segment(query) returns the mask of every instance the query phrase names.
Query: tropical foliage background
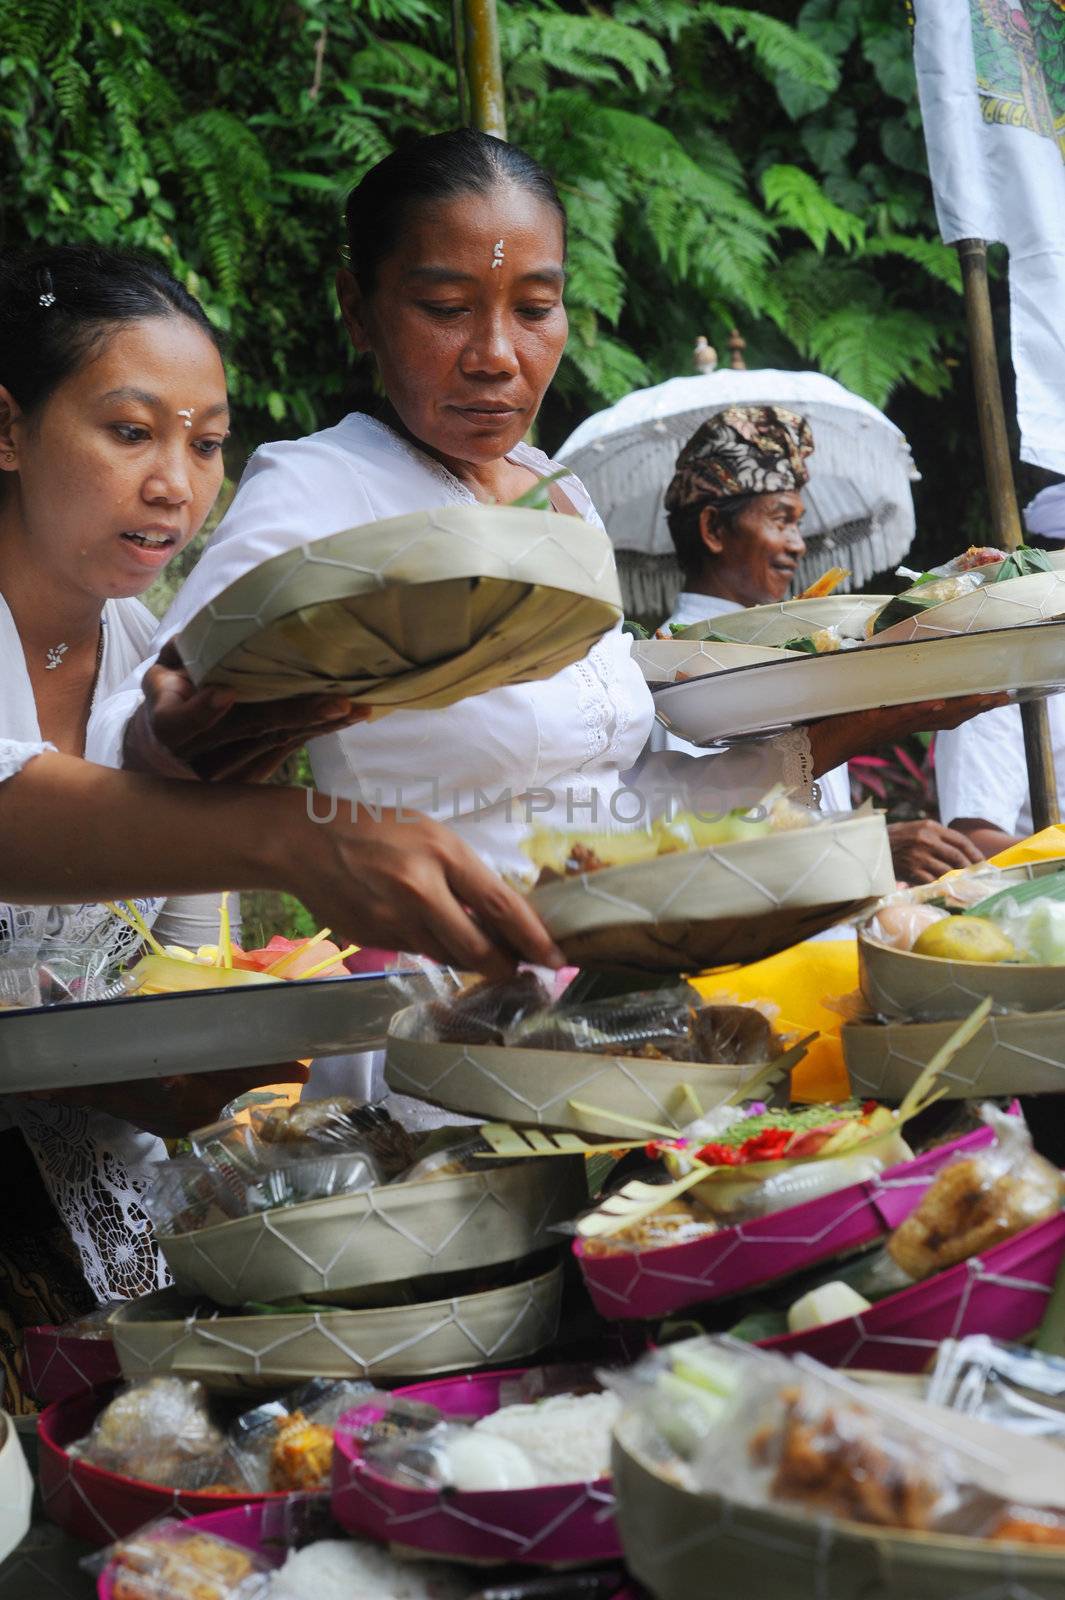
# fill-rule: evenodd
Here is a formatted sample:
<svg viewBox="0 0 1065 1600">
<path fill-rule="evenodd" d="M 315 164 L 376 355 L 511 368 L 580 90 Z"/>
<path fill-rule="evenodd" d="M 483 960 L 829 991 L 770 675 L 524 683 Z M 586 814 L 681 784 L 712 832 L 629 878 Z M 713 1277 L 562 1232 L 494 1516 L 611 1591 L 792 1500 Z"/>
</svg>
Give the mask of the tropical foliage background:
<svg viewBox="0 0 1065 1600">
<path fill-rule="evenodd" d="M 639 385 L 689 370 L 694 335 L 705 332 L 721 351 L 733 324 L 746 336 L 748 365 L 816 366 L 889 410 L 909 433 L 924 474 L 922 558 L 981 531 L 983 504 L 965 360 L 957 260 L 936 236 L 902 0 L 763 0 L 756 9 L 702 0 L 617 0 L 607 8 L 575 0 L 511 0 L 500 5 L 510 132 L 556 174 L 572 221 L 571 345 L 540 425 L 545 446 L 556 445 L 580 417 Z M 231 0 L 226 7 L 176 0 L 0 0 L 0 244 L 84 237 L 139 245 L 162 254 L 229 332 L 238 423 L 230 470 L 260 440 L 326 425 L 342 413 L 353 373 L 331 296 L 345 190 L 399 140 L 458 121 L 449 7 L 437 0 Z"/>
<path fill-rule="evenodd" d="M 582 417 L 635 387 L 690 370 L 693 339 L 702 332 L 723 352 L 732 326 L 743 331 L 748 364 L 819 368 L 887 409 L 909 436 L 922 473 L 914 564 L 927 564 L 986 534 L 984 495 L 965 346 L 958 263 L 936 236 L 903 0 L 758 0 L 757 8 L 699 0 L 499 0 L 510 134 L 555 173 L 571 219 L 570 347 L 540 421 L 541 443 L 556 446 Z M 332 299 L 343 196 L 362 173 L 400 141 L 459 121 L 448 5 L 439 0 L 0 0 L 0 248 L 34 240 L 95 239 L 158 251 L 229 333 L 236 429 L 228 460 L 233 477 L 256 443 L 327 425 L 343 414 L 356 376 Z M 1039 484 L 1022 472 L 1022 493 Z"/>
</svg>

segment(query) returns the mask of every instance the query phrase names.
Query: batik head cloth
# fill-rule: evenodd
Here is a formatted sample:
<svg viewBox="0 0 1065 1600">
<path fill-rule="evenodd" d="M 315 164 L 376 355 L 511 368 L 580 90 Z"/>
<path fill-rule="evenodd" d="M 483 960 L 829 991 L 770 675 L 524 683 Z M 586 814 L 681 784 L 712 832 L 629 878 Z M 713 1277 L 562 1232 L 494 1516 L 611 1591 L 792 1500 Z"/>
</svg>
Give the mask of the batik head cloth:
<svg viewBox="0 0 1065 1600">
<path fill-rule="evenodd" d="M 708 419 L 696 431 L 678 455 L 676 470 L 665 496 L 665 509 L 670 512 L 705 503 L 778 492 L 801 490 L 810 476 L 804 461 L 814 450 L 811 428 L 805 418 L 779 407 L 763 406 L 733 406 Z"/>
</svg>

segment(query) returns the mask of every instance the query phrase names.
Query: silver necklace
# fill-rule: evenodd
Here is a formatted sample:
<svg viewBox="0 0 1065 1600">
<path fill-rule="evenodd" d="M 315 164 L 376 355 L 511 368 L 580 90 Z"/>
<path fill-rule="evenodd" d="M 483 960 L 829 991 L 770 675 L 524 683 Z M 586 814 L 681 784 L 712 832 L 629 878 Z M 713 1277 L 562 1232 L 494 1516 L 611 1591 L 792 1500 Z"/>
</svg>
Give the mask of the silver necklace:
<svg viewBox="0 0 1065 1600">
<path fill-rule="evenodd" d="M 69 649 L 69 645 L 63 641 L 47 650 L 45 670 L 53 671 L 62 666 Z M 101 618 L 100 632 L 95 661 L 95 674 L 98 674 L 103 652 L 104 640 L 104 624 Z"/>
</svg>

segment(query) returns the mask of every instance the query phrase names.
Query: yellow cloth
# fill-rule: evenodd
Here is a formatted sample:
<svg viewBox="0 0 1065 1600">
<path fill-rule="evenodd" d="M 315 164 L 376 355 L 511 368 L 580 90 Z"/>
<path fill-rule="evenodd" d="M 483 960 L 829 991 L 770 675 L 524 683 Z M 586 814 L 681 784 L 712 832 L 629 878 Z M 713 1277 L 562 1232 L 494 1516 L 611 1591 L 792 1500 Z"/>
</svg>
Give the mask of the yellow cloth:
<svg viewBox="0 0 1065 1600">
<path fill-rule="evenodd" d="M 990 858 L 993 864 L 1000 867 L 1006 867 L 1065 857 L 1065 826 L 1058 825 L 1049 827 Z"/>
<path fill-rule="evenodd" d="M 696 978 L 693 985 L 704 998 L 727 1002 L 729 998 L 743 1002 L 766 999 L 780 1007 L 779 1027 L 804 1035 L 816 1030 L 820 1033 L 792 1075 L 792 1095 L 796 1100 L 833 1102 L 847 1098 L 851 1092 L 839 1035 L 843 1017 L 827 1007 L 824 1001 L 852 993 L 858 986 L 857 944 L 855 940 L 818 940 L 804 942 L 757 963 L 730 972 Z"/>
</svg>

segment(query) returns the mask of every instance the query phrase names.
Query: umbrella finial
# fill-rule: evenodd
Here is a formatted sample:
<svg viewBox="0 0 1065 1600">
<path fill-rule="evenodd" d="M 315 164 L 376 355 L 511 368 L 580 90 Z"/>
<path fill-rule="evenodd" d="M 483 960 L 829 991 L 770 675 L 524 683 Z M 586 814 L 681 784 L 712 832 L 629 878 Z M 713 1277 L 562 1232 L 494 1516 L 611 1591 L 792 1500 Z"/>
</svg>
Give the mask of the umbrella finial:
<svg viewBox="0 0 1065 1600">
<path fill-rule="evenodd" d="M 746 347 L 746 340 L 742 337 L 737 328 L 733 327 L 727 341 L 730 354 L 730 369 L 740 371 L 746 370 L 746 364 L 743 354 Z"/>
<path fill-rule="evenodd" d="M 718 362 L 717 350 L 709 344 L 705 335 L 700 334 L 696 339 L 693 351 L 693 362 L 696 373 L 710 373 L 716 369 Z"/>
</svg>

